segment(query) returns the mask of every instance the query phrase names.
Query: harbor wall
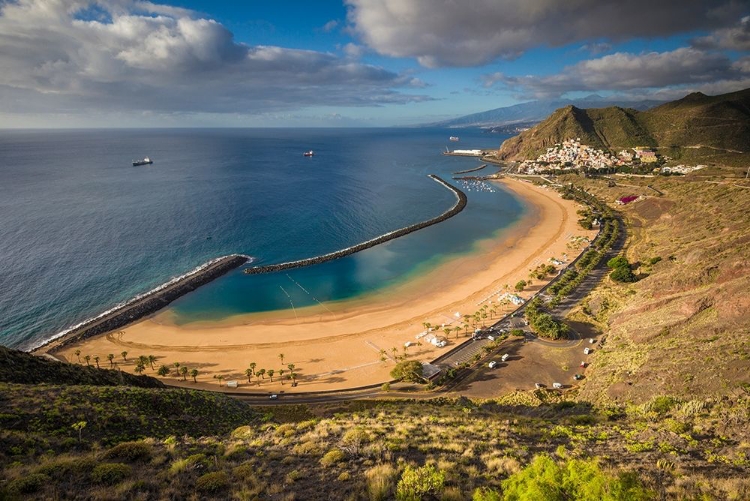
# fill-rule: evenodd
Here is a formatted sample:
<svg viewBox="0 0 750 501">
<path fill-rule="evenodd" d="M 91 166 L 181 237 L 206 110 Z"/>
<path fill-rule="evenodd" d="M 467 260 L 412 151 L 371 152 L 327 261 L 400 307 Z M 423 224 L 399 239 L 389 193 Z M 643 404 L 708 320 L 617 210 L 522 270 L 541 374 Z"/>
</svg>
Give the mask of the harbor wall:
<svg viewBox="0 0 750 501">
<path fill-rule="evenodd" d="M 446 182 L 438 176 L 430 174 L 429 177 L 453 192 L 457 200 L 453 206 L 442 214 L 434 218 L 387 233 L 353 246 L 320 256 L 284 263 L 247 268 L 243 271 L 248 274 L 258 274 L 269 273 L 318 264 L 341 258 L 400 237 L 446 220 L 456 215 L 465 208 L 467 201 L 466 195 L 460 190 Z"/>
<path fill-rule="evenodd" d="M 167 284 L 132 300 L 103 314 L 85 321 L 63 332 L 33 350 L 35 351 L 53 352 L 72 343 L 106 332 L 117 329 L 156 312 L 180 297 L 247 263 L 250 257 L 236 254 L 215 259 L 191 272 Z"/>
</svg>

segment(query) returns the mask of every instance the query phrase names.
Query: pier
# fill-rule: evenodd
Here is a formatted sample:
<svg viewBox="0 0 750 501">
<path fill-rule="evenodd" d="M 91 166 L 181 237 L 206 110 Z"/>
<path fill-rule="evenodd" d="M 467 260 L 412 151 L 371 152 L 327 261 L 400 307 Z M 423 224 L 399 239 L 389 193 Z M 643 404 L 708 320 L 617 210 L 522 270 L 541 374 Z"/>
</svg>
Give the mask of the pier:
<svg viewBox="0 0 750 501">
<path fill-rule="evenodd" d="M 251 258 L 247 256 L 234 254 L 216 259 L 177 279 L 172 283 L 135 298 L 120 306 L 108 312 L 80 323 L 43 344 L 32 351 L 39 353 L 53 352 L 69 344 L 106 332 L 120 328 L 156 312 L 180 297 L 217 278 L 245 264 Z"/>
<path fill-rule="evenodd" d="M 487 167 L 486 163 L 475 168 L 464 170 L 458 171 L 453 173 L 454 175 L 458 175 L 477 171 L 481 170 Z"/>
<path fill-rule="evenodd" d="M 344 249 L 316 257 L 289 262 L 248 268 L 243 271 L 247 274 L 261 274 L 302 267 L 326 262 L 341 258 L 394 239 L 449 219 L 463 210 L 467 202 L 466 196 L 462 191 L 446 182 L 436 175 L 429 174 L 429 177 L 453 192 L 457 199 L 453 207 L 437 217 L 396 230 Z"/>
</svg>

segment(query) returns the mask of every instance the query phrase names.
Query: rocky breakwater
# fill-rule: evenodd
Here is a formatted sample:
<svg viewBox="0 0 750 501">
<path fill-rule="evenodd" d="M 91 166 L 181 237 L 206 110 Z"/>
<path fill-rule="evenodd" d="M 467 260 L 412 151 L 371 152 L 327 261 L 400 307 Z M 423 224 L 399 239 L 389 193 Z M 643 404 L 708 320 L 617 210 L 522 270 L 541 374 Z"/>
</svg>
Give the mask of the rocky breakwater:
<svg viewBox="0 0 750 501">
<path fill-rule="evenodd" d="M 133 299 L 98 316 L 80 323 L 60 333 L 41 346 L 35 348 L 35 352 L 45 352 L 52 353 L 63 347 L 90 337 L 117 329 L 154 313 L 180 297 L 248 262 L 250 257 L 236 254 L 218 258 L 208 262 L 187 274 L 180 276 L 149 292 Z"/>
<path fill-rule="evenodd" d="M 284 263 L 247 268 L 243 271 L 248 274 L 263 274 L 318 264 L 344 257 L 400 237 L 446 220 L 456 215 L 465 208 L 467 201 L 466 195 L 460 190 L 446 182 L 438 176 L 430 174 L 429 177 L 453 192 L 456 197 L 456 203 L 449 209 L 437 217 L 393 231 L 344 249 L 320 256 Z"/>
</svg>

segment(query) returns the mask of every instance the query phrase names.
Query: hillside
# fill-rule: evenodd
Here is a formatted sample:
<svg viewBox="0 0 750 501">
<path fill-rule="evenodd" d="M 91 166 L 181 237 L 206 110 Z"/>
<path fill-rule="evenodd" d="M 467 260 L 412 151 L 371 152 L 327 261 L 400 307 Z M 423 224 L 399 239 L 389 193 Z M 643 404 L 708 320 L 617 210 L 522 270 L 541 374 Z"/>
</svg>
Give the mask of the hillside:
<svg viewBox="0 0 750 501">
<path fill-rule="evenodd" d="M 568 175 L 568 180 L 582 185 L 602 199 L 610 200 L 627 195 L 642 195 L 646 197 L 621 209 L 630 231 L 626 254 L 640 280 L 631 284 L 619 284 L 606 279 L 585 301 L 575 320 L 592 324 L 607 335 L 607 341 L 597 354 L 579 397 L 587 401 L 643 403 L 657 395 L 703 398 L 718 394 L 731 398 L 750 393 L 750 274 L 750 188 L 701 178 L 650 178 L 616 179 L 618 186 L 609 187 L 607 180 L 582 179 Z M 653 186 L 665 195 L 657 196 L 647 185 Z"/>
<path fill-rule="evenodd" d="M 718 96 L 708 96 L 698 93 L 692 94 L 680 100 L 658 106 L 645 111 L 615 107 L 592 109 L 581 109 L 574 106 L 568 106 L 557 110 L 545 120 L 533 128 L 505 141 L 497 153 L 501 160 L 516 160 L 533 159 L 549 147 L 568 139 L 580 137 L 583 144 L 612 152 L 636 146 L 649 146 L 657 148 L 660 154 L 684 161 L 698 161 L 744 165 L 750 158 L 750 152 L 747 146 L 750 142 L 750 89 Z"/>
</svg>

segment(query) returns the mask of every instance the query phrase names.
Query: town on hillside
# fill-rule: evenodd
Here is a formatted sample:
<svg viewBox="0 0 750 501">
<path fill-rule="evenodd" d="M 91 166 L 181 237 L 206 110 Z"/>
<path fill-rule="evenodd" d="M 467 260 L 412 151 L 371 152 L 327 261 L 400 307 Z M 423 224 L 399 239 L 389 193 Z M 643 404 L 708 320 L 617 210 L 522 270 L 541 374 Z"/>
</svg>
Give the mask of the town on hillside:
<svg viewBox="0 0 750 501">
<path fill-rule="evenodd" d="M 611 173 L 621 170 L 630 172 L 637 171 L 642 173 L 679 174 L 684 174 L 704 168 L 706 165 L 687 166 L 683 165 L 671 166 L 662 166 L 671 158 L 659 155 L 649 147 L 637 147 L 630 149 L 624 149 L 615 155 L 581 143 L 580 138 L 568 139 L 549 148 L 534 160 L 526 160 L 520 163 L 517 168 L 519 173 L 528 174 L 542 174 L 560 171 L 594 170 L 601 173 Z"/>
</svg>

